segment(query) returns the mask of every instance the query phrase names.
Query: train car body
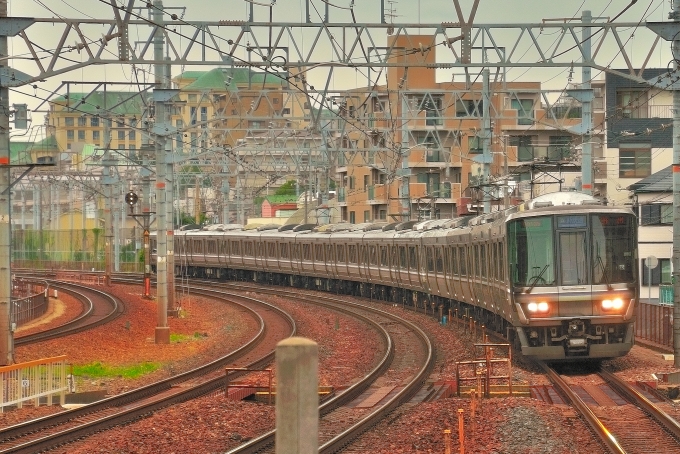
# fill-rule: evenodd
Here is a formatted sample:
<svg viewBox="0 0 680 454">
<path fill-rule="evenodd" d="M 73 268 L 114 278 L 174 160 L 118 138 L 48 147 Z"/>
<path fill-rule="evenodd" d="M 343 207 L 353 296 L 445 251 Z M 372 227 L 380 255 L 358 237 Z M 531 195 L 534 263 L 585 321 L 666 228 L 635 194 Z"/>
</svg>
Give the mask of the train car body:
<svg viewBox="0 0 680 454">
<path fill-rule="evenodd" d="M 507 335 L 515 341 L 524 355 L 545 360 L 574 360 L 610 358 L 627 354 L 634 342 L 634 308 L 638 301 L 636 219 L 629 208 L 604 206 L 585 194 L 570 192 L 547 194 L 517 207 L 467 219 L 439 220 L 393 224 L 337 225 L 314 229 L 306 225 L 294 228 L 247 230 L 232 228 L 175 232 L 175 273 L 208 278 L 247 280 L 353 294 L 407 304 L 443 315 L 473 316 L 488 327 Z"/>
</svg>

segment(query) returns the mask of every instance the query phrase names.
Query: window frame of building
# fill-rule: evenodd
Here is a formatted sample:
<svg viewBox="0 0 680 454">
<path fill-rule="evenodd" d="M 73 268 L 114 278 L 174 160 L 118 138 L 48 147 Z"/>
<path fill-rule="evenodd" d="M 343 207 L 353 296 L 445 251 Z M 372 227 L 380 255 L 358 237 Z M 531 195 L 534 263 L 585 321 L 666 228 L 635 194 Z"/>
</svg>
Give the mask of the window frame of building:
<svg viewBox="0 0 680 454">
<path fill-rule="evenodd" d="M 456 117 L 472 117 L 476 118 L 481 117 L 482 109 L 482 99 L 475 100 L 465 99 L 456 99 Z"/>
<path fill-rule="evenodd" d="M 92 137 L 93 141 L 98 142 L 100 141 L 100 131 L 98 130 L 93 130 L 92 133 Z"/>
<path fill-rule="evenodd" d="M 534 157 L 534 140 L 536 137 L 532 135 L 509 135 L 509 145 L 512 146 L 517 147 L 517 161 L 520 162 L 533 161 Z"/>
<path fill-rule="evenodd" d="M 648 118 L 648 90 L 625 88 L 616 89 L 616 110 L 619 118 L 636 119 L 641 119 Z"/>
<path fill-rule="evenodd" d="M 651 269 L 651 284 L 649 283 L 650 271 L 646 266 L 646 258 L 642 258 L 641 262 L 642 264 L 641 272 L 642 276 L 642 286 L 657 286 L 661 284 L 671 284 L 671 260 L 668 258 L 658 258 L 658 264 L 655 268 Z"/>
<path fill-rule="evenodd" d="M 644 178 L 651 175 L 651 144 L 647 143 L 619 143 L 619 178 Z"/>
<path fill-rule="evenodd" d="M 117 133 L 117 139 L 120 141 L 124 141 L 126 137 L 126 131 L 124 130 L 118 130 Z"/>
<path fill-rule="evenodd" d="M 86 140 L 85 135 L 85 130 L 78 130 L 77 133 L 78 141 L 84 141 Z"/>
<path fill-rule="evenodd" d="M 78 122 L 77 122 L 79 127 L 86 127 L 87 125 L 87 117 L 83 115 L 79 117 L 78 118 Z"/>
<path fill-rule="evenodd" d="M 356 222 L 356 215 L 355 211 L 350 211 L 349 214 L 349 221 L 351 224 L 355 224 Z"/>
<path fill-rule="evenodd" d="M 93 127 L 99 127 L 99 117 L 97 116 L 93 116 L 91 117 L 90 118 L 90 126 Z"/>
<path fill-rule="evenodd" d="M 663 225 L 673 225 L 673 204 L 662 204 L 656 203 L 654 204 L 644 204 L 640 206 L 640 226 Z"/>
<path fill-rule="evenodd" d="M 68 129 L 70 130 L 66 130 L 66 136 L 67 140 L 75 140 L 75 133 L 73 129 Z"/>
<path fill-rule="evenodd" d="M 75 126 L 75 124 L 74 117 L 65 117 L 65 126 Z"/>
<path fill-rule="evenodd" d="M 572 135 L 550 135 L 549 138 L 548 155 L 549 159 L 564 160 L 568 158 L 571 153 Z"/>
<path fill-rule="evenodd" d="M 517 112 L 517 125 L 533 125 L 535 116 L 534 109 L 534 100 L 530 98 L 515 98 L 511 100 L 511 109 L 516 110 Z"/>
</svg>

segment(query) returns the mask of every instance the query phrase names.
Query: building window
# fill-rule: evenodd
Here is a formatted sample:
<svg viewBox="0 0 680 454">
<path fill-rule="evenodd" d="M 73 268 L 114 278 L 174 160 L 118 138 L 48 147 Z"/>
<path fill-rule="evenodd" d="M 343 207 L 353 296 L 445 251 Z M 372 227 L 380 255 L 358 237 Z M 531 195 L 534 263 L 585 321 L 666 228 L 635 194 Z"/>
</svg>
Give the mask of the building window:
<svg viewBox="0 0 680 454">
<path fill-rule="evenodd" d="M 640 226 L 659 225 L 673 225 L 673 204 L 650 204 L 641 206 Z"/>
<path fill-rule="evenodd" d="M 191 107 L 190 110 L 191 119 L 190 117 L 191 123 L 191 125 L 195 125 L 197 121 L 196 117 L 197 113 L 197 108 L 195 107 Z"/>
<path fill-rule="evenodd" d="M 90 118 L 90 126 L 93 127 L 99 127 L 99 117 L 94 116 Z"/>
<path fill-rule="evenodd" d="M 67 140 L 74 140 L 75 136 L 74 130 L 66 130 Z"/>
<path fill-rule="evenodd" d="M 74 117 L 65 117 L 65 126 L 74 126 Z"/>
<path fill-rule="evenodd" d="M 197 133 L 191 133 L 191 152 L 194 153 L 196 152 L 196 147 L 198 140 L 198 138 Z"/>
<path fill-rule="evenodd" d="M 430 99 L 426 99 L 424 103 L 423 107 L 426 112 L 426 126 L 434 126 L 443 125 L 442 110 L 442 97 L 437 96 Z"/>
<path fill-rule="evenodd" d="M 201 122 L 207 122 L 208 116 L 208 112 L 207 107 L 201 107 L 200 110 L 201 118 Z M 204 124 L 202 127 L 206 127 Z"/>
<path fill-rule="evenodd" d="M 558 135 L 556 136 L 549 136 L 549 140 L 548 157 L 551 160 L 565 160 L 570 156 L 571 152 L 571 140 L 573 138 L 569 135 Z"/>
<path fill-rule="evenodd" d="M 511 109 L 517 110 L 518 125 L 532 125 L 533 123 L 534 113 L 533 109 L 534 101 L 531 99 L 511 99 Z"/>
<path fill-rule="evenodd" d="M 125 149 L 125 144 L 119 144 L 118 146 L 118 150 L 125 150 L 126 148 Z"/>
<path fill-rule="evenodd" d="M 84 116 L 82 116 L 78 118 L 78 126 L 83 126 L 83 127 L 87 125 L 87 118 Z"/>
<path fill-rule="evenodd" d="M 130 130 L 128 133 L 128 138 L 131 140 L 135 140 L 136 138 L 136 131 L 134 130 Z"/>
<path fill-rule="evenodd" d="M 100 138 L 100 131 L 98 131 L 96 130 L 92 132 L 92 135 L 93 141 L 98 142 L 99 142 Z"/>
<path fill-rule="evenodd" d="M 354 189 L 355 187 L 355 176 L 350 176 L 349 179 L 349 189 Z"/>
<path fill-rule="evenodd" d="M 282 111 L 282 115 L 290 115 L 290 108 L 283 108 Z"/>
<path fill-rule="evenodd" d="M 80 141 L 84 141 L 85 139 L 85 131 L 83 130 L 78 130 L 78 140 Z"/>
<path fill-rule="evenodd" d="M 125 140 L 125 136 L 126 134 L 124 130 L 118 130 L 117 132 L 117 136 L 118 140 Z"/>
<path fill-rule="evenodd" d="M 517 147 L 517 151 L 518 161 L 533 161 L 534 157 L 533 154 L 533 150 L 534 136 L 523 136 L 510 136 L 509 141 L 509 145 Z"/>
<path fill-rule="evenodd" d="M 641 118 L 647 118 L 647 106 L 648 102 L 647 97 L 647 90 L 617 90 L 616 97 L 616 105 L 620 118 L 630 118 L 634 119 Z"/>
<path fill-rule="evenodd" d="M 279 98 L 274 98 L 272 99 L 273 105 L 278 105 L 279 103 Z"/>
<path fill-rule="evenodd" d="M 120 118 L 116 120 L 116 127 L 121 128 L 125 127 L 125 120 L 124 118 Z"/>
<path fill-rule="evenodd" d="M 471 136 L 468 138 L 469 152 L 471 154 L 479 154 L 483 153 L 483 138 L 479 136 Z"/>
<path fill-rule="evenodd" d="M 175 143 L 176 141 L 175 149 L 180 152 L 184 151 L 183 150 L 183 136 L 181 133 L 177 133 L 176 136 Z"/>
<path fill-rule="evenodd" d="M 644 178 L 651 175 L 651 145 L 647 144 L 620 144 L 619 155 L 619 178 Z"/>
<path fill-rule="evenodd" d="M 365 210 L 364 213 L 364 222 L 369 222 L 370 220 L 370 210 Z"/>
<path fill-rule="evenodd" d="M 387 210 L 385 209 L 380 209 L 379 212 L 379 219 L 382 220 L 386 220 L 387 218 Z"/>
<path fill-rule="evenodd" d="M 650 270 L 646 265 L 646 259 L 642 259 L 642 285 L 645 286 L 650 285 L 671 284 L 671 272 L 670 259 L 664 258 L 660 258 L 656 267 Z M 651 278 L 651 284 L 650 281 L 650 276 Z"/>
<path fill-rule="evenodd" d="M 353 224 L 356 223 L 356 216 L 354 211 L 350 211 L 349 214 L 349 222 Z"/>
<path fill-rule="evenodd" d="M 481 117 L 482 111 L 482 100 L 460 100 L 460 99 L 456 101 L 456 117 Z"/>
</svg>

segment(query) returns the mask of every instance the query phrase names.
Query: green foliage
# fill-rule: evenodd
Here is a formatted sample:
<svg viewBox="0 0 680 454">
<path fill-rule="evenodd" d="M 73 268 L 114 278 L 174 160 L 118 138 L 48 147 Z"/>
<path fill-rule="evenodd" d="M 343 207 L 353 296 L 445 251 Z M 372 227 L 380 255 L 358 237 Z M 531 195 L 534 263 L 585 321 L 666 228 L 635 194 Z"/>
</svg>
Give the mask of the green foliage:
<svg viewBox="0 0 680 454">
<path fill-rule="evenodd" d="M 289 180 L 280 186 L 273 195 L 296 195 L 297 182 L 294 180 Z M 304 186 L 300 186 L 300 192 L 304 192 L 305 188 Z"/>
<path fill-rule="evenodd" d="M 160 367 L 159 364 L 147 362 L 126 366 L 111 366 L 98 362 L 85 365 L 73 365 L 73 372 L 75 376 L 86 376 L 90 378 L 122 377 L 124 378 L 133 379 L 155 371 Z"/>
</svg>

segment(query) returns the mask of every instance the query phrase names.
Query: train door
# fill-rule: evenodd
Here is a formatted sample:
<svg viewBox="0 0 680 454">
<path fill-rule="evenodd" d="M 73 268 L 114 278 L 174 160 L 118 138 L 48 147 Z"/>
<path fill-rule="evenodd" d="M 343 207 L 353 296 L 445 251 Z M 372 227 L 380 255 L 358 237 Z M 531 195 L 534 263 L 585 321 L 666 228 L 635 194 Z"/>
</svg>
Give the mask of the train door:
<svg viewBox="0 0 680 454">
<path fill-rule="evenodd" d="M 559 315 L 568 314 L 572 315 L 589 316 L 593 315 L 593 306 L 589 298 L 585 301 L 570 301 L 573 291 L 581 295 L 585 291 L 592 292 L 589 276 L 589 271 L 587 255 L 588 245 L 588 237 L 586 228 L 563 230 L 558 228 L 557 232 L 558 240 L 558 253 L 556 258 L 558 263 L 558 286 L 554 287 L 559 293 Z M 537 285 L 551 285 L 545 281 Z M 583 225 L 585 228 L 585 219 Z"/>
</svg>

